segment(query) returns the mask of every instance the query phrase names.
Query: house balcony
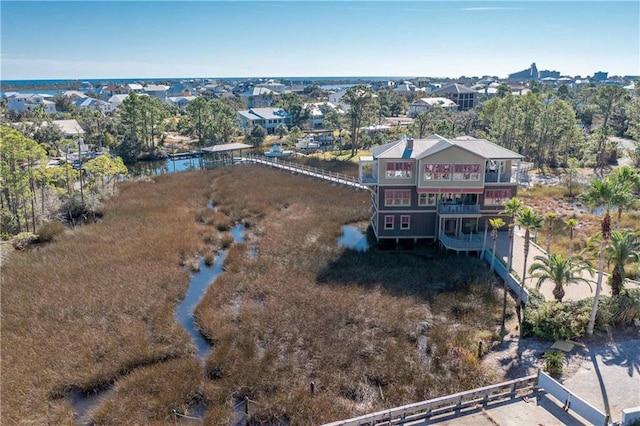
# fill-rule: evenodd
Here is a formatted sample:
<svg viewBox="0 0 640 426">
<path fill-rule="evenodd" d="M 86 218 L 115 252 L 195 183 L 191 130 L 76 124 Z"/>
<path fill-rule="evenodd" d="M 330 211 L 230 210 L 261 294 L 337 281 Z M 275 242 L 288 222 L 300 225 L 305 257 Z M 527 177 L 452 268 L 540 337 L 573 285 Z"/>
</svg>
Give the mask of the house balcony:
<svg viewBox="0 0 640 426">
<path fill-rule="evenodd" d="M 496 172 L 488 171 L 485 174 L 485 183 L 515 183 L 515 179 L 511 173 L 504 173 L 500 174 Z"/>
<path fill-rule="evenodd" d="M 474 215 L 478 216 L 480 213 L 480 205 L 445 204 L 439 204 L 437 210 L 440 215 L 453 215 L 457 216 L 464 215 Z"/>
<path fill-rule="evenodd" d="M 361 157 L 359 163 L 359 175 L 360 183 L 366 185 L 376 185 L 378 182 L 378 162 L 371 157 Z"/>
<path fill-rule="evenodd" d="M 483 235 L 479 234 L 461 234 L 457 237 L 453 235 L 448 235 L 445 233 L 441 233 L 438 238 L 440 242 L 446 249 L 453 250 L 457 252 L 481 251 L 483 249 L 484 241 Z"/>
</svg>

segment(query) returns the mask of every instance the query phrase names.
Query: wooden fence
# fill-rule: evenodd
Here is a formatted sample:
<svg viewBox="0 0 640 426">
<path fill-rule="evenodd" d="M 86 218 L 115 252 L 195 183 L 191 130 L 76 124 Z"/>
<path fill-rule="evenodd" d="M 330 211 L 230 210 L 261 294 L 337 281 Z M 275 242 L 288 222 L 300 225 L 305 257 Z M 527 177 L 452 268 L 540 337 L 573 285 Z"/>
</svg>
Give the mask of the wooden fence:
<svg viewBox="0 0 640 426">
<path fill-rule="evenodd" d="M 406 423 L 429 418 L 438 415 L 454 412 L 460 412 L 466 409 L 472 409 L 480 405 L 484 407 L 491 403 L 515 398 L 522 392 L 533 396 L 537 391 L 538 374 L 525 377 L 501 383 L 420 402 L 393 408 L 346 420 L 338 421 L 326 424 L 323 426 L 348 426 L 401 425 Z"/>
</svg>

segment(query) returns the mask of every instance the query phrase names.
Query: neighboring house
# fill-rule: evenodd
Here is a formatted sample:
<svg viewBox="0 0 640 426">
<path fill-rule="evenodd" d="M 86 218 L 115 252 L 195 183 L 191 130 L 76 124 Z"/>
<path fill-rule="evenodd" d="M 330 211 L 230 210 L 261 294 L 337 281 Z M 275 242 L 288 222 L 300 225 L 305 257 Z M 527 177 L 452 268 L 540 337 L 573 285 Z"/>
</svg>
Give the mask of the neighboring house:
<svg viewBox="0 0 640 426">
<path fill-rule="evenodd" d="M 65 138 L 84 138 L 85 132 L 76 119 L 69 119 L 67 120 L 53 120 L 52 123 L 61 129 Z M 42 124 L 46 126 L 46 122 Z"/>
<path fill-rule="evenodd" d="M 255 126 L 258 125 L 264 128 L 267 132 L 267 134 L 274 134 L 276 129 L 281 125 L 292 126 L 292 115 L 280 108 L 251 108 L 251 109 L 238 112 L 241 122 L 241 128 L 244 130 L 250 129 Z"/>
<path fill-rule="evenodd" d="M 81 98 L 87 97 L 87 95 L 80 91 L 70 90 L 62 93 L 62 96 L 67 97 L 74 101 Z"/>
<path fill-rule="evenodd" d="M 427 88 L 430 86 L 430 82 L 431 82 L 430 78 L 424 77 L 418 77 L 411 81 L 414 85 L 420 88 Z"/>
<path fill-rule="evenodd" d="M 10 109 L 18 111 L 34 111 L 40 108 L 42 109 L 44 113 L 53 114 L 57 112 L 55 102 L 49 100 L 47 99 L 52 97 L 50 95 L 26 93 L 11 93 L 7 95 L 7 109 Z"/>
<path fill-rule="evenodd" d="M 490 86 L 486 86 L 481 88 L 476 89 L 477 95 L 477 97 L 481 97 L 483 96 L 487 98 L 487 99 L 491 99 L 496 96 L 498 92 L 498 88 L 496 87 Z"/>
<path fill-rule="evenodd" d="M 368 186 L 372 195 L 371 222 L 377 240 L 426 239 L 437 240 L 446 248 L 458 251 L 481 251 L 483 243 L 481 236 L 490 219 L 498 216 L 503 209 L 505 201 L 516 196 L 522 156 L 486 140 L 466 136 L 448 140 L 437 134 L 424 139 L 405 139 L 372 148 L 372 156 L 360 158 L 360 182 Z"/>
<path fill-rule="evenodd" d="M 82 97 L 84 98 L 79 98 L 73 101 L 73 105 L 74 104 L 78 110 L 87 109 L 100 112 L 105 115 L 111 113 L 113 109 L 112 104 L 108 102 L 102 100 L 89 97 Z"/>
<path fill-rule="evenodd" d="M 321 129 L 323 125 L 324 115 L 322 109 L 326 104 L 328 108 L 329 106 L 328 104 L 320 102 L 321 103 L 314 103 L 304 104 L 303 107 L 309 111 L 309 118 L 307 121 L 308 125 L 306 126 L 311 130 L 317 129 Z"/>
<path fill-rule="evenodd" d="M 100 99 L 105 100 L 105 101 L 109 99 L 114 95 L 121 94 L 127 94 L 131 91 L 126 85 L 116 84 L 108 84 L 108 85 L 100 87 L 96 92 Z"/>
<path fill-rule="evenodd" d="M 261 87 L 252 87 L 245 91 L 240 94 L 240 96 L 245 102 L 248 108 L 264 108 L 272 106 L 273 101 L 278 94 L 272 90 L 267 88 Z"/>
<path fill-rule="evenodd" d="M 396 86 L 392 90 L 397 93 L 402 94 L 410 94 L 416 92 L 426 92 L 426 89 L 417 87 L 412 83 L 408 81 L 404 81 L 404 82 Z"/>
<path fill-rule="evenodd" d="M 205 85 L 200 89 L 199 94 L 208 99 L 217 98 L 225 93 L 230 93 L 225 87 L 216 83 L 210 83 Z"/>
<path fill-rule="evenodd" d="M 182 97 L 195 96 L 196 91 L 192 84 L 188 82 L 182 82 L 180 83 L 175 83 L 171 86 L 169 88 L 166 92 L 167 97 L 171 98 L 172 97 Z"/>
<path fill-rule="evenodd" d="M 126 94 L 128 95 L 115 95 L 111 97 L 108 101 L 111 105 L 112 112 L 117 110 L 120 109 L 121 106 L 123 102 L 130 95 Z"/>
<path fill-rule="evenodd" d="M 290 85 L 285 88 L 284 92 L 287 93 L 303 94 L 305 90 L 305 86 L 303 85 Z"/>
<path fill-rule="evenodd" d="M 176 97 L 168 97 L 167 100 L 168 103 L 172 104 L 177 106 L 180 112 L 184 111 L 188 103 L 196 98 L 196 96 L 178 96 Z"/>
<path fill-rule="evenodd" d="M 472 109 L 475 105 L 476 95 L 477 93 L 473 90 L 461 84 L 454 83 L 433 91 L 431 92 L 435 95 L 445 97 L 451 100 L 457 104 L 460 111 L 464 111 Z"/>
<path fill-rule="evenodd" d="M 163 102 L 167 102 L 167 91 L 169 87 L 165 85 L 147 84 L 149 85 L 144 86 L 144 93 L 150 96 L 156 97 Z"/>
<path fill-rule="evenodd" d="M 342 97 L 346 94 L 347 88 L 345 88 L 333 93 L 330 93 L 328 97 L 329 102 L 339 107 L 344 111 L 347 111 L 349 108 L 349 104 L 345 102 L 342 101 Z"/>
<path fill-rule="evenodd" d="M 273 80 L 269 80 L 269 81 L 261 83 L 256 84 L 255 87 L 258 88 L 265 88 L 277 93 L 282 93 L 285 91 L 286 87 L 284 84 L 277 82 Z"/>
<path fill-rule="evenodd" d="M 441 97 L 435 97 L 431 98 L 422 98 L 415 101 L 410 104 L 408 108 L 407 117 L 413 118 L 419 114 L 423 112 L 429 111 L 435 107 L 440 107 L 448 111 L 454 111 L 458 108 L 457 104 L 449 99 Z"/>
<path fill-rule="evenodd" d="M 384 81 L 379 81 L 373 82 L 371 86 L 373 90 L 377 90 L 376 91 L 384 89 L 393 89 L 396 85 L 396 81 L 386 80 Z"/>
<path fill-rule="evenodd" d="M 144 92 L 144 88 L 142 84 L 136 83 L 130 83 L 126 85 L 128 87 L 129 91 L 129 92 L 142 93 Z"/>
<path fill-rule="evenodd" d="M 349 88 L 345 88 L 333 93 L 329 93 L 328 99 L 329 103 L 334 105 L 336 108 L 345 112 L 349 110 L 351 106 L 347 102 L 343 101 L 343 98 Z M 377 94 L 374 93 L 372 96 L 377 99 Z M 369 87 L 371 86 L 366 86 Z"/>
</svg>

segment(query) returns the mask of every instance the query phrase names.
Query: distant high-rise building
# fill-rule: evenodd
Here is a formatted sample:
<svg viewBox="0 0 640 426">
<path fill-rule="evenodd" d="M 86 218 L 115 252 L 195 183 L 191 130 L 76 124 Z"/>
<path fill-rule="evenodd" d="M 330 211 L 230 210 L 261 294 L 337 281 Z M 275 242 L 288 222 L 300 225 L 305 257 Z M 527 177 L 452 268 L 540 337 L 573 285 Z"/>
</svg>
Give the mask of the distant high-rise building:
<svg viewBox="0 0 640 426">
<path fill-rule="evenodd" d="M 599 71 L 601 72 L 595 72 L 591 80 L 597 82 L 599 82 L 604 81 L 608 79 L 608 72 L 603 72 Z"/>
<path fill-rule="evenodd" d="M 517 72 L 508 75 L 508 80 L 518 80 L 522 81 L 527 80 L 538 80 L 539 76 L 538 70 L 535 63 L 532 63 L 530 68 Z"/>
<path fill-rule="evenodd" d="M 559 71 L 541 70 L 543 71 L 539 71 L 538 79 L 549 78 L 560 78 L 560 73 Z"/>
</svg>

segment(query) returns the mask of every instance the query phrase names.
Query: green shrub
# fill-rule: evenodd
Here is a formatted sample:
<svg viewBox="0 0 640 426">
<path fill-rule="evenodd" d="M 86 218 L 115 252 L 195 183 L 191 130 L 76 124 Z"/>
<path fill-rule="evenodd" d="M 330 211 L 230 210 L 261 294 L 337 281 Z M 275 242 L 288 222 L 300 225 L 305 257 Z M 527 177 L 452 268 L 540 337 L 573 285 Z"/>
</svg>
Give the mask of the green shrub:
<svg viewBox="0 0 640 426">
<path fill-rule="evenodd" d="M 590 310 L 589 306 L 581 302 L 571 303 L 563 303 L 555 301 L 551 301 L 543 304 L 535 309 L 531 307 L 527 308 L 522 326 L 523 335 L 533 335 L 542 339 L 548 340 L 569 339 L 579 337 L 585 333 L 589 318 Z"/>
<path fill-rule="evenodd" d="M 9 210 L 5 209 L 0 209 L 0 233 L 4 236 L 8 236 L 16 234 L 18 231 L 18 224 L 14 216 Z"/>
<path fill-rule="evenodd" d="M 635 319 L 640 319 L 640 290 L 636 289 L 625 289 L 617 296 L 612 297 L 606 300 L 606 309 L 609 314 L 608 322 L 606 323 L 616 326 L 623 326 L 632 324 Z"/>
<path fill-rule="evenodd" d="M 38 242 L 49 242 L 55 239 L 56 236 L 62 234 L 67 228 L 60 221 L 54 220 L 49 222 L 42 224 L 38 230 Z"/>
<path fill-rule="evenodd" d="M 17 250 L 23 250 L 27 247 L 32 243 L 38 239 L 37 235 L 30 232 L 21 232 L 14 237 L 12 241 L 13 247 Z"/>
<path fill-rule="evenodd" d="M 545 372 L 549 373 L 552 377 L 559 378 L 562 374 L 563 370 L 564 354 L 558 351 L 550 351 L 552 352 L 547 352 L 543 355 L 544 361 L 545 359 L 543 368 Z"/>
<path fill-rule="evenodd" d="M 539 289 L 533 288 L 528 288 L 529 295 L 527 303 L 527 308 L 536 309 L 543 305 L 546 301 L 545 297 Z"/>
</svg>

